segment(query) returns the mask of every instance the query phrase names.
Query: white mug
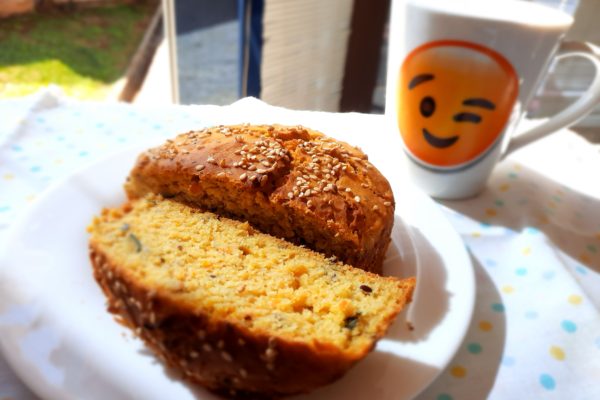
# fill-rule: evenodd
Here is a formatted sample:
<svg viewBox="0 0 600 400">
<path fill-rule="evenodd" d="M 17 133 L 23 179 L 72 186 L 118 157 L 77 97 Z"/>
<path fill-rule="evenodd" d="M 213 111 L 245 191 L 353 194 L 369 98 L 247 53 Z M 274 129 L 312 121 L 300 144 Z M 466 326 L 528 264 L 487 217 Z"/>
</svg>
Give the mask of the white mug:
<svg viewBox="0 0 600 400">
<path fill-rule="evenodd" d="M 562 41 L 573 20 L 571 16 L 560 11 L 534 3 L 511 0 L 496 1 L 466 0 L 404 0 L 392 2 L 386 95 L 386 115 L 393 120 L 394 129 L 400 134 L 406 155 L 408 174 L 421 189 L 433 197 L 445 199 L 459 199 L 474 196 L 482 190 L 493 168 L 503 155 L 559 129 L 573 124 L 590 112 L 600 99 L 600 55 L 590 43 Z M 579 55 L 591 61 L 596 69 L 596 75 L 587 92 L 572 105 L 529 131 L 512 137 L 538 87 L 545 76 L 553 59 Z"/>
</svg>

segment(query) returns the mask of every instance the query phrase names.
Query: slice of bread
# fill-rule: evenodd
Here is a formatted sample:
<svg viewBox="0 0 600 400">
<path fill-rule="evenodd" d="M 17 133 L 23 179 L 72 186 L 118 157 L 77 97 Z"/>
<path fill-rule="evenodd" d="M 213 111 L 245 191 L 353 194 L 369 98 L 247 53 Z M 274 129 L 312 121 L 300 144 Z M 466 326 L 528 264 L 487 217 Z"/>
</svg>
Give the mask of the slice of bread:
<svg viewBox="0 0 600 400">
<path fill-rule="evenodd" d="M 90 253 L 95 276 L 108 298 L 110 311 L 116 314 L 142 338 L 166 363 L 182 372 L 185 377 L 212 390 L 257 395 L 275 396 L 306 392 L 339 378 L 356 362 L 367 355 L 411 297 L 415 282 L 377 275 L 342 264 L 313 251 L 256 231 L 247 223 L 231 220 L 153 194 L 114 209 L 107 209 L 90 224 Z"/>
<path fill-rule="evenodd" d="M 261 125 L 236 125 L 215 127 L 182 134 L 158 147 L 150 149 L 140 155 L 128 178 L 125 188 L 130 199 L 138 198 L 148 193 L 156 193 L 198 206 L 222 215 L 248 222 L 261 231 L 310 248 L 329 256 L 334 255 L 344 263 L 373 272 L 380 273 L 390 238 L 390 234 L 394 221 L 394 197 L 388 182 L 362 151 L 343 142 L 332 139 L 319 132 L 301 126 Z"/>
</svg>

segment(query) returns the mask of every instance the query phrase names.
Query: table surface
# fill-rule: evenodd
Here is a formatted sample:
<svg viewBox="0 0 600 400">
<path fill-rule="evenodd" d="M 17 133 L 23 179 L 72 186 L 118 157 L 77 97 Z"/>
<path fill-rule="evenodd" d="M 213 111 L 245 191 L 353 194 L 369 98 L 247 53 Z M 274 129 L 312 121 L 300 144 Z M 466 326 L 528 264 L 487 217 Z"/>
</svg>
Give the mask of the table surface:
<svg viewBox="0 0 600 400">
<path fill-rule="evenodd" d="M 525 148 L 504 160 L 496 168 L 483 193 L 469 200 L 438 202 L 470 251 L 477 282 L 477 296 L 473 318 L 464 342 L 450 364 L 419 397 L 424 399 L 523 398 L 600 398 L 600 278 L 600 154 L 597 148 L 569 130 L 562 130 Z M 204 106 L 140 107 L 116 103 L 84 103 L 72 101 L 51 89 L 26 98 L 0 101 L 0 244 L 4 241 L 11 225 L 47 187 L 85 165 L 100 159 L 111 152 L 142 141 L 169 138 L 176 133 L 211 125 L 231 117 L 231 121 L 256 121 L 255 107 L 268 107 L 253 99 L 245 99 L 229 107 Z M 384 116 L 298 112 L 273 108 L 268 114 L 282 123 L 304 124 L 341 138 L 358 126 L 374 127 L 367 136 L 363 131 L 351 135 L 366 152 L 387 152 L 393 157 L 400 143 L 378 131 L 385 130 Z M 0 354 L 0 398 L 35 399 L 35 395 L 20 382 Z M 371 160 L 384 173 L 390 167 L 382 160 Z"/>
</svg>

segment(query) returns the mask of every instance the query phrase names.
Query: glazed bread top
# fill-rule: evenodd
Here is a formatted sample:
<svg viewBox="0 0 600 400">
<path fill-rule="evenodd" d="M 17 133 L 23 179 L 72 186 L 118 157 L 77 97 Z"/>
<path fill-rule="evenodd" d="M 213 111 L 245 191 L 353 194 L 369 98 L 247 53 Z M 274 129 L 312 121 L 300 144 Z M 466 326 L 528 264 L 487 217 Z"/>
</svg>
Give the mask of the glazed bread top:
<svg viewBox="0 0 600 400">
<path fill-rule="evenodd" d="M 361 150 L 301 126 L 253 126 L 247 125 L 223 126 L 184 133 L 161 146 L 144 152 L 139 158 L 125 186 L 130 198 L 138 198 L 150 191 L 205 207 L 220 213 L 246 220 L 266 232 L 308 246 L 361 268 L 379 272 L 387 245 L 394 217 L 394 199 L 389 183 L 371 163 Z"/>
</svg>

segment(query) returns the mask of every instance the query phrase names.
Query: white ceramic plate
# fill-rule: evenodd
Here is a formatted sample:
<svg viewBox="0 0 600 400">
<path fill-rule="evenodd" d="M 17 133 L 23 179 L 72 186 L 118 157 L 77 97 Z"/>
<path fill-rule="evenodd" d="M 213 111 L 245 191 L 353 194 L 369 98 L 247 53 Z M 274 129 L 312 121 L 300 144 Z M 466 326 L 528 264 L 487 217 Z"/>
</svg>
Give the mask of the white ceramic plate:
<svg viewBox="0 0 600 400">
<path fill-rule="evenodd" d="M 77 173 L 50 189 L 23 220 L 16 224 L 0 257 L 0 343 L 6 358 L 24 382 L 41 397 L 56 399 L 212 399 L 217 397 L 201 389 L 191 387 L 163 367 L 128 330 L 116 323 L 106 311 L 104 297 L 93 278 L 88 257 L 86 226 L 102 207 L 119 205 L 123 199 L 122 183 L 141 148 L 134 148 L 114 155 Z M 385 266 L 385 274 L 404 276 L 418 274 L 419 285 L 411 309 L 401 314 L 384 339 L 379 342 L 375 350 L 339 381 L 300 398 L 311 399 L 406 399 L 416 396 L 445 368 L 462 341 L 471 319 L 475 293 L 472 265 L 462 242 L 436 204 L 415 189 L 404 187 L 398 206 L 393 241 Z M 412 332 L 407 329 L 407 314 L 415 328 Z"/>
</svg>

